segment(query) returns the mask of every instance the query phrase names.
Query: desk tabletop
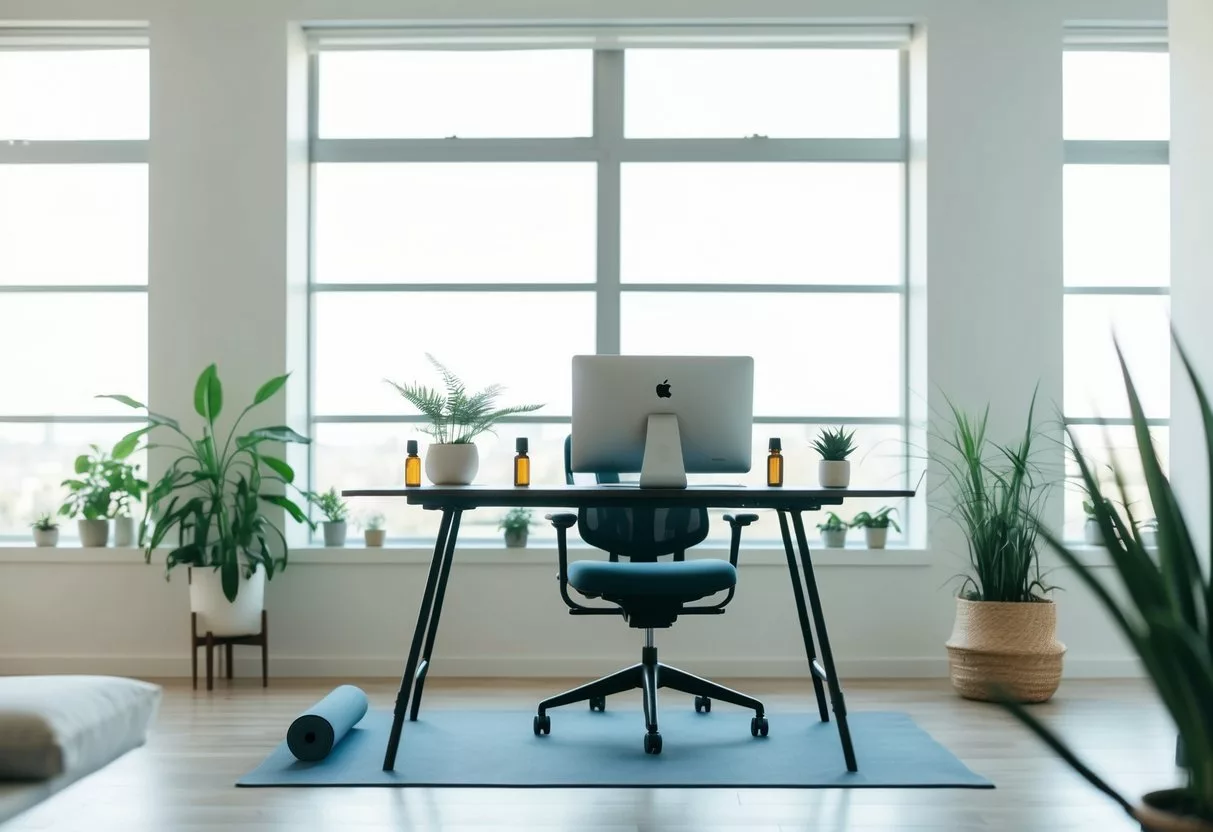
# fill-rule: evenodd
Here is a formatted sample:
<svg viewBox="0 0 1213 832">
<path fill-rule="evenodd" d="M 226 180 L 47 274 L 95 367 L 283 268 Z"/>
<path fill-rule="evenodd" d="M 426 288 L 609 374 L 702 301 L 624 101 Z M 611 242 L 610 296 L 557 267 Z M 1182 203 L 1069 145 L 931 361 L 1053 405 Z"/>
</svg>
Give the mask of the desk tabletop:
<svg viewBox="0 0 1213 832">
<path fill-rule="evenodd" d="M 840 505 L 847 499 L 864 498 L 891 499 L 913 497 L 916 490 L 902 489 L 818 488 L 696 484 L 683 488 L 642 488 L 629 484 L 621 485 L 602 484 L 598 485 L 536 485 L 525 487 L 478 485 L 348 489 L 342 491 L 342 497 L 404 497 L 409 504 L 438 508 L 525 507 L 686 506 L 710 508 L 754 508 L 800 510 L 814 510 L 823 506 Z"/>
</svg>

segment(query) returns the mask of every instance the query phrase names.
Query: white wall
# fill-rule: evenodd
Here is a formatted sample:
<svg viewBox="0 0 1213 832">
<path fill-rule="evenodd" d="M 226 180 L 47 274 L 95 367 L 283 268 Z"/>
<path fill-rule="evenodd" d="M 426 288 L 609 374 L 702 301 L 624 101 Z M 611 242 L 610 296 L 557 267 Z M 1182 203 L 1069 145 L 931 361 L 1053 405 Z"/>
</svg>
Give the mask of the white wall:
<svg viewBox="0 0 1213 832">
<path fill-rule="evenodd" d="M 152 43 L 151 223 L 152 405 L 173 414 L 189 412 L 189 385 L 200 366 L 218 359 L 235 401 L 273 373 L 301 369 L 298 308 L 302 261 L 300 22 L 350 20 L 663 18 L 687 14 L 682 4 L 648 1 L 508 4 L 479 0 L 458 5 L 386 0 L 174 0 L 47 0 L 33 4 L 0 0 L 0 20 L 148 19 Z M 918 190 L 911 242 L 914 265 L 916 397 L 937 410 L 944 390 L 966 406 L 992 403 L 992 428 L 1001 439 L 1020 427 L 1034 385 L 1046 405 L 1061 401 L 1061 31 L 1066 21 L 1158 21 L 1166 11 L 1157 0 L 1018 0 L 1014 3 L 961 0 L 713 0 L 695 5 L 696 18 L 895 20 L 921 24 L 915 59 L 913 180 Z M 0 671 L 95 671 L 150 674 L 189 673 L 185 587 L 181 576 L 164 586 L 160 567 L 144 565 L 138 552 L 0 550 Z M 585 675 L 635 660 L 637 637 L 614 620 L 569 619 L 555 592 L 553 553 L 461 550 L 439 640 L 435 673 Z M 350 552 L 296 552 L 291 568 L 269 588 L 273 673 L 330 675 L 399 673 L 425 575 L 424 552 Z M 946 671 L 943 647 L 952 620 L 951 577 L 963 566 L 963 542 L 954 531 L 935 523 L 927 552 L 828 555 L 818 574 L 842 675 L 938 675 Z M 759 551 L 742 569 L 742 588 L 726 617 L 684 620 L 660 639 L 666 659 L 709 674 L 804 675 L 804 662 L 781 554 Z M 1132 674 L 1136 667 L 1094 603 L 1060 572 L 1060 636 L 1067 644 L 1070 675 Z M 228 312 L 236 295 L 252 299 L 249 318 L 234 321 Z M 299 412 L 287 401 L 282 418 Z"/>
</svg>

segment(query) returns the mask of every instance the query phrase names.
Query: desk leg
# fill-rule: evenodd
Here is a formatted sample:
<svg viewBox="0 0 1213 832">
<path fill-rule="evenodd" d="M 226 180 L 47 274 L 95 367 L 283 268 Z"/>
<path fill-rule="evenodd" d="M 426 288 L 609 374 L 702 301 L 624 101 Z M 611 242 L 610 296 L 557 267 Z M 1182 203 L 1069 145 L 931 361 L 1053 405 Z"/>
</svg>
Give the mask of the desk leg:
<svg viewBox="0 0 1213 832">
<path fill-rule="evenodd" d="M 454 554 L 462 511 L 455 509 L 446 543 L 444 557 L 433 603 L 433 609 L 430 617 L 426 639 L 420 662 L 417 668 L 409 717 L 410 722 L 417 720 L 425 683 L 430 663 Z"/>
<path fill-rule="evenodd" d="M 829 689 L 831 702 L 837 723 L 847 769 L 850 773 L 857 771 L 857 763 L 847 721 L 845 702 L 837 676 L 819 593 L 815 578 L 801 512 L 797 511 L 791 515 L 798 544 L 817 637 L 820 644 L 826 683 Z"/>
<path fill-rule="evenodd" d="M 780 509 L 778 516 L 792 586 L 797 610 L 798 618 L 817 702 L 821 721 L 829 722 L 829 712 L 823 682 L 816 670 L 816 653 L 805 600 L 800 573 L 796 561 L 795 551 L 785 512 Z"/>
<path fill-rule="evenodd" d="M 383 765 L 385 771 L 393 771 L 403 724 L 408 708 L 409 699 L 427 625 L 429 620 L 445 550 L 446 540 L 451 527 L 455 509 L 444 509 L 410 650 L 396 700 L 393 720 Z"/>
</svg>

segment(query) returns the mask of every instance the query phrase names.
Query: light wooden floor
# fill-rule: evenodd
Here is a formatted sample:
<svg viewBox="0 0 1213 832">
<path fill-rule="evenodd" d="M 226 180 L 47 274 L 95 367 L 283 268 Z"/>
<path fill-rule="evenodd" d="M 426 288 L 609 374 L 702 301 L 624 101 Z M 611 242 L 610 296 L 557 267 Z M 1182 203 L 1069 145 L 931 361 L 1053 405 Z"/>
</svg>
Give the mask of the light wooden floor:
<svg viewBox="0 0 1213 832">
<path fill-rule="evenodd" d="M 580 790 L 430 789 L 237 789 L 232 784 L 280 742 L 291 719 L 336 684 L 325 680 L 273 680 L 265 691 L 253 679 L 218 683 L 214 693 L 194 692 L 179 680 L 168 680 L 163 705 L 149 744 L 4 826 L 4 832 L 47 829 L 98 832 L 175 832 L 179 830 L 464 830 L 685 830 L 769 832 L 776 830 L 1129 830 L 1135 828 L 1114 805 L 1083 783 L 996 707 L 956 699 L 944 681 L 851 682 L 847 687 L 850 710 L 898 709 L 908 711 L 923 728 L 998 787 L 994 790 L 754 790 L 602 789 Z M 1144 683 L 1132 681 L 1065 683 L 1055 701 L 1039 709 L 1113 785 L 1132 795 L 1175 784 L 1172 728 Z M 537 698 L 566 686 L 563 681 L 434 680 L 427 687 L 427 707 L 532 707 Z M 807 682 L 740 680 L 733 684 L 766 699 L 774 732 L 780 711 L 810 709 L 811 692 Z M 381 680 L 360 683 L 377 707 L 391 706 L 395 683 Z M 666 695 L 665 708 L 677 706 L 673 696 Z"/>
</svg>

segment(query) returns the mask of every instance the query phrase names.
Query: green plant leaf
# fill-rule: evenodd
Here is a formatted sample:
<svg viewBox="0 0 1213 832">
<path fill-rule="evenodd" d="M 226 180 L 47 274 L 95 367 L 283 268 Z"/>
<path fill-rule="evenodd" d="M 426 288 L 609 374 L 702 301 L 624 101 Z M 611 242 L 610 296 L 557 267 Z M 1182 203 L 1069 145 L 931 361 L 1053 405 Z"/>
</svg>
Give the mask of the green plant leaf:
<svg viewBox="0 0 1213 832">
<path fill-rule="evenodd" d="M 121 460 L 125 459 L 133 453 L 137 446 L 141 437 L 149 432 L 152 428 L 148 426 L 128 434 L 121 439 L 115 445 L 110 455 L 116 460 Z"/>
<path fill-rule="evenodd" d="M 222 388 L 218 378 L 217 367 L 213 362 L 200 375 L 196 383 L 194 397 L 195 409 L 199 416 L 212 422 L 218 417 L 222 407 Z"/>
<path fill-rule="evenodd" d="M 238 560 L 234 557 L 225 557 L 220 564 L 221 582 L 225 597 L 230 602 L 234 602 L 238 594 L 240 574 Z"/>
<path fill-rule="evenodd" d="M 259 496 L 264 501 L 282 508 L 290 514 L 292 518 L 298 522 L 304 523 L 314 528 L 308 519 L 305 512 L 296 504 L 288 498 L 282 495 L 274 494 L 263 494 Z"/>
<path fill-rule="evenodd" d="M 285 384 L 289 378 L 290 372 L 272 379 L 261 386 L 257 391 L 254 397 L 253 406 L 255 406 L 263 403 L 275 395 Z"/>
<path fill-rule="evenodd" d="M 90 470 L 91 464 L 89 457 L 86 455 L 78 455 L 74 462 L 74 469 L 75 473 L 83 475 Z"/>
<path fill-rule="evenodd" d="M 266 455 L 258 454 L 257 459 L 279 475 L 287 483 L 293 483 L 295 476 L 293 468 L 280 458 Z"/>
<path fill-rule="evenodd" d="M 119 402 L 131 408 L 147 410 L 146 405 L 128 396 L 119 394 L 102 394 L 94 397 L 98 398 L 108 398 Z"/>
<path fill-rule="evenodd" d="M 311 440 L 286 426 L 274 426 L 255 429 L 238 441 L 238 446 L 243 440 L 248 447 L 248 440 L 265 441 L 271 441 L 285 443 L 310 444 Z"/>
</svg>

